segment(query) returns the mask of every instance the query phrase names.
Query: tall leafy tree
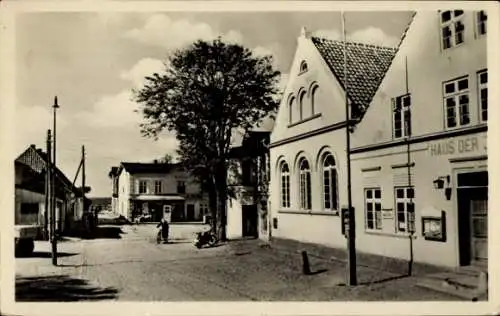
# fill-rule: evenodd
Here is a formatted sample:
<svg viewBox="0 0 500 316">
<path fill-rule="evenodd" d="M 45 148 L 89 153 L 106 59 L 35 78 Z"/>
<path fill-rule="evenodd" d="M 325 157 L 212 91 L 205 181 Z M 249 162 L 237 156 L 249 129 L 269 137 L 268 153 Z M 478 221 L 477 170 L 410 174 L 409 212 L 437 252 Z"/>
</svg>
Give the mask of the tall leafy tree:
<svg viewBox="0 0 500 316">
<path fill-rule="evenodd" d="M 278 81 L 281 73 L 273 68 L 272 56 L 256 56 L 250 50 L 238 44 L 228 44 L 219 38 L 212 41 L 197 41 L 188 48 L 174 52 L 165 64 L 165 72 L 161 74 L 155 73 L 145 78 L 145 85 L 139 90 L 135 91 L 135 99 L 140 104 L 144 121 L 141 125 L 141 131 L 144 136 L 157 138 L 163 130 L 174 131 L 179 142 L 178 152 L 180 161 L 199 179 L 202 185 L 208 192 L 213 223 L 212 227 L 223 241 L 226 237 L 226 215 L 228 154 L 234 129 L 248 130 L 257 125 L 268 115 L 274 115 L 278 106 Z"/>
</svg>

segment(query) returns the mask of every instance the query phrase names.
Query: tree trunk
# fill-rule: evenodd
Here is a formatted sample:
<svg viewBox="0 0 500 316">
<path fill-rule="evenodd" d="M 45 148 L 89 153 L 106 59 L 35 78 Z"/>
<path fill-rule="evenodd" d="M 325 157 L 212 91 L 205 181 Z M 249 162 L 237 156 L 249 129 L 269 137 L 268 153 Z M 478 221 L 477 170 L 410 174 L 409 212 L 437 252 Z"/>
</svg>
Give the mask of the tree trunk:
<svg viewBox="0 0 500 316">
<path fill-rule="evenodd" d="M 226 206 L 227 194 L 227 180 L 226 173 L 227 175 L 226 165 L 223 163 L 221 163 L 218 168 L 215 176 L 216 182 L 217 204 L 217 220 L 215 221 L 216 227 L 216 231 L 218 239 L 225 242 L 227 238 L 226 233 L 226 229 L 227 219 L 226 212 L 227 204 Z"/>
</svg>

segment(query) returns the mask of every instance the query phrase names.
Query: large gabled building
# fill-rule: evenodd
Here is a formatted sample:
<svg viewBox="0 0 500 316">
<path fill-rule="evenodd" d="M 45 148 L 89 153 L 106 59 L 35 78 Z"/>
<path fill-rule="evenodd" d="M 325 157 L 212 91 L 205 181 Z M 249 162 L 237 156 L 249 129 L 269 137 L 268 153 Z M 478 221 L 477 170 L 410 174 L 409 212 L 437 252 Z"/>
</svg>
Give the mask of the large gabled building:
<svg viewBox="0 0 500 316">
<path fill-rule="evenodd" d="M 271 138 L 271 199 L 274 237 L 316 243 L 344 249 L 346 244 L 341 227 L 340 209 L 347 205 L 347 181 L 345 91 L 347 87 L 350 115 L 355 125 L 351 134 L 352 199 L 355 209 L 357 251 L 406 260 L 412 255 L 414 261 L 452 267 L 487 262 L 487 248 L 488 178 L 486 141 L 487 117 L 486 12 L 456 10 L 452 11 L 421 11 L 414 14 L 397 47 L 393 48 L 347 42 L 347 85 L 344 77 L 344 43 L 315 37 L 303 30 L 300 36 L 289 79 Z"/>
</svg>

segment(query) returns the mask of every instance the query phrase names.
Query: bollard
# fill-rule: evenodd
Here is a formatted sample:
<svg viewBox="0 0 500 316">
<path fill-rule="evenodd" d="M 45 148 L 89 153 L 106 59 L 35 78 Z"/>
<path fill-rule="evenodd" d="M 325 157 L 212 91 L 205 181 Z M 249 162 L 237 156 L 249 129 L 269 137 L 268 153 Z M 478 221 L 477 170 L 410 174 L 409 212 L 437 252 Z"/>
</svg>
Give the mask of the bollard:
<svg viewBox="0 0 500 316">
<path fill-rule="evenodd" d="M 308 256 L 306 251 L 302 251 L 303 270 L 303 274 L 307 275 L 310 274 L 311 274 L 309 260 L 308 261 Z"/>
</svg>

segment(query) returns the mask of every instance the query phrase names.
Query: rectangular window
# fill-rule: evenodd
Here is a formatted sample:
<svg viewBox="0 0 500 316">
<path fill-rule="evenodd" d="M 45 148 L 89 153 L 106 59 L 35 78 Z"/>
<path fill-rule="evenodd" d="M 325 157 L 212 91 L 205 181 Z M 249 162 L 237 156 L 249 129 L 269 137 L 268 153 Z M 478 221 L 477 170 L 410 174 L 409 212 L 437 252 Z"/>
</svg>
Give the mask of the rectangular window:
<svg viewBox="0 0 500 316">
<path fill-rule="evenodd" d="M 446 128 L 454 128 L 458 126 L 465 126 L 470 124 L 469 95 L 468 78 L 466 77 L 444 83 L 444 101 L 446 121 Z"/>
<path fill-rule="evenodd" d="M 182 194 L 184 194 L 186 191 L 185 186 L 185 182 L 183 181 L 177 181 L 177 193 Z"/>
<path fill-rule="evenodd" d="M 382 230 L 381 205 L 381 188 L 371 188 L 369 189 L 365 189 L 365 208 L 366 220 L 365 224 L 367 230 Z"/>
<path fill-rule="evenodd" d="M 162 181 L 160 180 L 155 180 L 155 194 L 161 194 L 162 192 Z"/>
<path fill-rule="evenodd" d="M 488 118 L 488 92 L 487 83 L 488 79 L 487 76 L 487 72 L 486 70 L 478 73 L 478 89 L 479 99 L 480 121 L 482 122 L 486 122 Z"/>
<path fill-rule="evenodd" d="M 396 139 L 411 136 L 411 94 L 400 96 L 392 99 L 393 111 L 393 137 Z"/>
<path fill-rule="evenodd" d="M 487 15 L 485 11 L 483 10 L 480 11 L 476 13 L 477 33 L 479 35 L 483 35 L 487 33 Z"/>
<path fill-rule="evenodd" d="M 464 42 L 464 24 L 462 20 L 464 15 L 464 10 L 454 10 L 452 11 L 442 11 L 440 14 L 441 34 L 442 46 L 443 50 L 456 46 Z"/>
<path fill-rule="evenodd" d="M 139 194 L 143 194 L 147 193 L 147 182 L 144 180 L 140 180 L 139 183 Z"/>
<path fill-rule="evenodd" d="M 415 196 L 414 187 L 395 187 L 395 198 L 396 220 L 396 232 L 415 232 L 414 215 L 414 205 L 413 200 Z"/>
</svg>

